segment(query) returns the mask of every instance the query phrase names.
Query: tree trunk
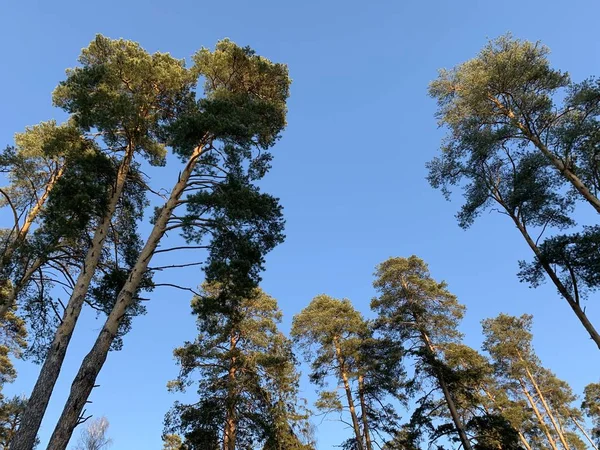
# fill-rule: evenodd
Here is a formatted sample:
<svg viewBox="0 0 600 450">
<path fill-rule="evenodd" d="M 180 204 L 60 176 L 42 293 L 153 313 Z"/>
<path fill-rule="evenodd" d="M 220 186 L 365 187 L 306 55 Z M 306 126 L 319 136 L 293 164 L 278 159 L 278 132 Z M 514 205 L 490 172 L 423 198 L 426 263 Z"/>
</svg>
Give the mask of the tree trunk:
<svg viewBox="0 0 600 450">
<path fill-rule="evenodd" d="M 567 302 L 588 333 L 599 349 L 600 349 L 600 335 L 588 318 L 578 302 L 569 292 L 550 265 L 546 262 L 545 262 L 537 245 L 532 239 L 524 225 L 521 222 L 515 215 L 509 212 L 510 216 L 526 241 L 529 246 L 536 256 L 547 274 L 555 285 L 559 292 Z"/>
<path fill-rule="evenodd" d="M 106 213 L 96 228 L 93 239 L 78 277 L 75 286 L 64 313 L 33 390 L 23 414 L 20 426 L 12 442 L 11 450 L 32 450 L 42 420 L 63 363 L 67 349 L 79 316 L 92 279 L 101 255 L 103 244 L 110 225 L 111 220 L 123 190 L 133 155 L 133 146 L 129 146 L 117 173 L 117 178 L 109 202 Z"/>
<path fill-rule="evenodd" d="M 177 206 L 203 148 L 199 146 L 195 149 L 171 192 L 170 197 L 160 212 L 149 237 L 117 298 L 114 306 L 97 338 L 90 352 L 86 355 L 72 384 L 69 396 L 62 413 L 50 440 L 47 450 L 65 450 L 89 396 L 94 386 L 98 375 L 107 357 L 111 345 L 117 334 L 119 326 L 128 308 L 134 303 L 134 295 L 138 288 L 143 276 L 158 245 L 165 232 L 169 220 L 173 211 Z"/>
<path fill-rule="evenodd" d="M 354 431 L 356 439 L 358 450 L 364 450 L 363 438 L 361 433 L 360 426 L 355 407 L 347 372 L 346 372 L 339 342 L 335 337 L 334 342 L 339 368 L 341 378 L 342 378 L 350 412 Z"/>
<path fill-rule="evenodd" d="M 526 449 L 527 450 L 531 450 L 531 447 L 527 440 L 521 431 L 511 423 L 511 425 L 515 428 L 522 443 Z M 483 388 L 482 389 L 483 391 L 486 395 L 492 402 L 494 405 L 502 415 L 504 413 L 501 407 L 497 404 L 495 399 L 487 389 Z"/>
<path fill-rule="evenodd" d="M 538 385 L 529 369 L 526 364 L 519 351 L 517 352 L 522 362 L 524 363 L 527 376 L 532 384 L 544 408 L 549 419 L 558 435 L 559 439 L 565 450 L 570 450 L 570 447 L 565 438 L 562 429 L 557 422 Z"/>
<path fill-rule="evenodd" d="M 359 375 L 358 380 L 359 398 L 361 406 L 361 414 L 363 425 L 363 430 L 365 441 L 366 446 L 366 450 L 373 450 L 372 445 L 369 428 L 367 413 L 367 409 L 366 402 L 364 396 L 364 377 L 361 375 Z"/>
<path fill-rule="evenodd" d="M 223 440 L 223 450 L 235 450 L 237 425 L 236 415 L 235 412 L 234 385 L 236 377 L 236 358 L 234 355 L 230 361 L 230 367 L 228 373 L 228 396 L 226 408 L 226 415 Z M 237 340 L 233 332 L 230 334 L 230 351 L 234 350 L 237 344 Z"/>
<path fill-rule="evenodd" d="M 18 231 L 17 236 L 13 242 L 5 249 L 0 260 L 0 273 L 7 275 L 4 270 L 10 263 L 13 255 L 25 239 L 29 231 L 31 226 L 41 211 L 52 190 L 64 172 L 65 165 L 59 167 L 49 180 L 44 191 L 28 214 L 23 224 Z M 4 318 L 6 314 L 14 305 L 18 291 L 15 292 L 16 286 L 11 287 L 8 279 L 0 281 L 0 321 Z"/>
<path fill-rule="evenodd" d="M 523 380 L 519 380 L 521 387 L 522 391 L 526 397 L 530 404 L 537 418 L 544 433 L 547 437 L 549 443 L 553 450 L 558 450 L 556 443 L 551 434 L 533 398 L 522 381 Z"/>
<path fill-rule="evenodd" d="M 594 450 L 598 450 L 598 447 L 593 441 L 587 432 L 582 426 L 575 418 L 571 417 L 571 419 L 576 426 L 580 431 L 586 438 Z"/>
<path fill-rule="evenodd" d="M 52 190 L 64 172 L 65 167 L 64 165 L 57 168 L 55 172 L 51 176 L 44 191 L 27 215 L 23 224 L 19 229 L 16 237 L 6 249 L 2 256 L 0 270 L 6 265 L 10 263 L 12 256 L 16 250 L 22 243 L 25 239 L 33 223 L 41 211 Z"/>
<path fill-rule="evenodd" d="M 455 404 L 442 373 L 437 370 L 437 377 L 454 424 L 457 431 L 464 450 L 472 450 L 472 447 L 460 418 Z M 425 332 L 421 332 L 421 335 L 428 351 L 431 357 L 435 359 L 435 352 L 432 344 L 428 336 Z"/>
</svg>

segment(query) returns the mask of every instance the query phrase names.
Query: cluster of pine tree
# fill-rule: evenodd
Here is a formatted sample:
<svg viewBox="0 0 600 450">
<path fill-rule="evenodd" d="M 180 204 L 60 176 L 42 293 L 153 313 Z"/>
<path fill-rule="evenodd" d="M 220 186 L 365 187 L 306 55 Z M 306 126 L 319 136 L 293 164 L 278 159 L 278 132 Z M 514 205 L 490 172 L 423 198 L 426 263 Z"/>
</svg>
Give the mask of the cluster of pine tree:
<svg viewBox="0 0 600 450">
<path fill-rule="evenodd" d="M 163 448 L 174 450 L 313 450 L 316 444 L 312 410 L 299 396 L 298 352 L 305 358 L 319 395 L 314 407 L 319 415 L 335 415 L 352 430 L 340 446 L 349 450 L 444 448 L 487 449 L 597 449 L 600 442 L 600 383 L 588 384 L 579 403 L 569 384 L 542 365 L 532 345 L 532 316 L 500 316 L 482 321 L 482 352 L 465 345 L 459 327 L 466 309 L 443 283 L 432 278 L 425 262 L 416 257 L 387 259 L 376 268 L 371 320 L 365 319 L 348 300 L 319 295 L 293 319 L 290 339 L 277 328 L 282 315 L 275 300 L 258 287 L 265 255 L 283 240 L 283 214 L 277 198 L 261 191 L 258 183 L 270 169 L 271 151 L 285 126 L 290 82 L 288 69 L 228 40 L 219 41 L 213 51 L 202 47 L 193 57 L 190 67 L 166 53 L 148 53 L 137 43 L 98 36 L 82 51 L 79 62 L 53 92 L 53 102 L 70 116 L 63 125 L 50 120 L 27 128 L 0 155 L 0 169 L 8 184 L 0 190 L 0 205 L 9 221 L 0 227 L 0 388 L 16 378 L 12 358 L 31 358 L 42 366 L 29 398 L 5 398 L 0 391 L 0 448 L 33 450 L 37 436 L 79 318 L 85 307 L 106 318 L 90 351 L 81 362 L 47 448 L 65 450 L 77 426 L 87 420 L 85 407 L 110 350 L 119 350 L 135 316 L 145 312 L 145 293 L 160 287 L 194 289 L 158 281 L 158 272 L 203 265 L 204 283 L 191 301 L 199 336 L 174 351 L 181 372 L 168 388 L 178 392 L 197 384 L 197 402 L 175 404 L 166 416 Z M 430 184 L 449 197 L 452 186 L 462 189 L 465 201 L 457 216 L 461 227 L 468 228 L 484 210 L 493 209 L 508 217 L 533 253 L 531 262 L 520 261 L 519 278 L 535 287 L 548 278 L 600 349 L 600 336 L 582 304 L 600 285 L 600 226 L 575 223 L 575 207 L 582 206 L 600 214 L 600 82 L 594 78 L 575 84 L 568 75 L 550 67 L 547 47 L 506 36 L 490 42 L 475 58 L 441 74 L 430 86 L 430 95 L 438 101 L 438 120 L 449 129 L 439 156 L 428 164 Z M 167 162 L 180 165 L 168 188 L 153 189 L 144 168 L 164 166 Z M 144 215 L 149 215 L 150 231 L 143 232 Z M 182 251 L 175 264 L 169 256 Z"/>
</svg>

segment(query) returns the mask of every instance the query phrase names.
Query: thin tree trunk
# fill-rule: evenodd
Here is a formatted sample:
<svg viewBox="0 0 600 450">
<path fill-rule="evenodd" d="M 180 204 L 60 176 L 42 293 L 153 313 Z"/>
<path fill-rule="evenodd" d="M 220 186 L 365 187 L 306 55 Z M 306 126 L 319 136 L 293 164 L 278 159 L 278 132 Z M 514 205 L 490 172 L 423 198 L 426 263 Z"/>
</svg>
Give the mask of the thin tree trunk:
<svg viewBox="0 0 600 450">
<path fill-rule="evenodd" d="M 599 450 L 598 447 L 593 441 L 587 432 L 575 418 L 571 417 L 570 417 L 573 422 L 580 431 L 586 438 L 594 450 Z"/>
<path fill-rule="evenodd" d="M 442 373 L 438 370 L 437 373 L 437 378 L 441 388 L 450 413 L 464 450 L 472 450 L 472 447 L 458 413 L 454 400 L 446 383 Z M 425 332 L 421 332 L 422 337 L 429 353 L 432 358 L 435 358 L 435 352 L 432 344 L 428 336 Z"/>
<path fill-rule="evenodd" d="M 521 387 L 522 391 L 526 397 L 530 404 L 539 422 L 541 427 L 548 439 L 549 443 L 553 450 L 558 450 L 556 443 L 551 434 L 533 398 L 522 381 L 523 380 L 519 380 Z"/>
<path fill-rule="evenodd" d="M 24 241 L 32 225 L 41 211 L 51 192 L 64 173 L 65 165 L 62 165 L 53 173 L 48 182 L 44 191 L 27 215 L 23 224 L 18 231 L 16 238 L 6 249 L 1 258 L 2 263 L 2 267 L 8 264 L 14 253 Z"/>
<path fill-rule="evenodd" d="M 521 352 L 517 352 L 521 361 L 524 363 L 527 376 L 532 384 L 543 406 L 546 413 L 558 435 L 559 439 L 566 450 L 570 450 L 569 444 L 567 442 L 564 436 L 562 429 L 557 422 L 553 414 L 551 409 L 545 399 L 545 398 L 533 376 L 526 364 L 520 353 Z"/>
<path fill-rule="evenodd" d="M 5 250 L 0 259 L 0 273 L 4 273 L 5 267 L 9 265 L 14 253 L 24 241 L 33 223 L 41 211 L 52 190 L 64 172 L 65 166 L 63 165 L 58 168 L 53 174 L 48 182 L 44 191 L 28 214 L 23 224 L 18 231 L 17 236 Z M 6 313 L 14 306 L 15 300 L 18 292 L 15 292 L 16 286 L 11 287 L 8 279 L 0 281 L 0 320 L 4 318 Z"/>
<path fill-rule="evenodd" d="M 117 334 L 119 326 L 128 309 L 134 303 L 134 296 L 147 269 L 151 259 L 159 243 L 165 232 L 173 211 L 177 206 L 194 168 L 202 152 L 203 147 L 199 146 L 194 150 L 171 192 L 170 197 L 160 212 L 149 237 L 117 298 L 114 306 L 97 338 L 90 352 L 86 355 L 72 384 L 69 396 L 62 413 L 50 440 L 47 450 L 65 450 L 89 396 L 95 384 L 98 375 L 107 357 L 111 345 Z"/>
<path fill-rule="evenodd" d="M 23 276 L 10 290 L 4 301 L 0 305 L 0 320 L 3 320 L 7 312 L 13 308 L 16 304 L 17 297 L 22 290 L 27 284 L 29 280 L 37 270 L 41 267 L 43 261 L 39 256 L 29 268 L 28 268 Z"/>
<path fill-rule="evenodd" d="M 524 225 L 521 222 L 514 214 L 509 212 L 510 216 L 533 252 L 561 295 L 563 296 L 592 339 L 600 350 L 600 335 L 588 318 L 578 302 L 569 292 L 550 265 L 545 261 L 538 246 L 536 244 L 532 239 Z"/>
<path fill-rule="evenodd" d="M 515 429 L 517 432 L 520 439 L 526 450 L 531 450 L 531 447 L 522 432 L 518 428 L 513 425 L 515 424 L 511 424 Z M 502 415 L 504 413 L 502 408 L 498 405 L 495 399 L 487 389 L 483 388 L 482 389 L 483 391 L 486 395 L 492 402 L 494 405 Z"/>
<path fill-rule="evenodd" d="M 367 413 L 367 408 L 365 399 L 364 394 L 364 377 L 361 375 L 359 375 L 358 380 L 358 386 L 359 398 L 361 406 L 361 414 L 363 425 L 363 430 L 365 441 L 366 446 L 366 450 L 372 450 L 372 445 L 369 428 Z"/>
<path fill-rule="evenodd" d="M 226 415 L 223 440 L 223 450 L 235 450 L 237 424 L 235 410 L 234 387 L 236 376 L 236 358 L 234 355 L 230 361 L 230 365 L 228 373 L 228 396 L 226 408 Z M 230 351 L 234 350 L 238 341 L 232 331 L 230 338 Z"/>
<path fill-rule="evenodd" d="M 338 362 L 340 369 L 340 375 L 342 379 L 347 398 L 349 408 L 357 444 L 359 450 L 364 450 L 364 445 L 359 422 L 357 415 L 351 390 L 347 372 L 345 370 L 340 346 L 338 340 L 334 338 L 334 343 Z"/>
<path fill-rule="evenodd" d="M 133 146 L 129 146 L 117 172 L 117 177 L 105 215 L 101 220 L 96 229 L 82 268 L 64 313 L 33 390 L 22 416 L 21 424 L 11 445 L 11 450 L 31 450 L 33 446 L 54 387 L 60 373 L 67 349 L 100 258 L 104 241 L 110 226 L 111 220 L 122 193 L 133 156 Z"/>
</svg>

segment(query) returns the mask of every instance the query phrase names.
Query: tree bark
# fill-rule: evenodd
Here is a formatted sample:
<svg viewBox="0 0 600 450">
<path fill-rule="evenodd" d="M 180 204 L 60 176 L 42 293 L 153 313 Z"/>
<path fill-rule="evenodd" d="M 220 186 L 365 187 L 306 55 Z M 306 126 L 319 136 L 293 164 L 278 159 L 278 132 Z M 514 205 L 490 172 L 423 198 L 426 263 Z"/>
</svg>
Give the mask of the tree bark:
<svg viewBox="0 0 600 450">
<path fill-rule="evenodd" d="M 372 445 L 368 422 L 366 401 L 364 395 L 364 377 L 361 375 L 359 375 L 358 380 L 358 386 L 359 398 L 361 406 L 361 416 L 363 424 L 363 430 L 366 447 L 366 450 L 372 450 Z"/>
<path fill-rule="evenodd" d="M 364 450 L 364 445 L 359 422 L 356 411 L 348 377 L 347 370 L 346 372 L 339 341 L 334 338 L 334 344 L 339 367 L 340 375 L 343 382 L 349 408 L 357 444 L 358 450 Z"/>
<path fill-rule="evenodd" d="M 113 216 L 122 193 L 133 156 L 133 146 L 129 146 L 117 172 L 117 178 L 109 202 L 105 216 L 101 220 L 96 229 L 89 249 L 66 308 L 33 390 L 23 414 L 20 427 L 15 436 L 11 445 L 10 450 L 31 450 L 33 446 L 54 387 L 60 373 L 67 349 L 100 258 L 103 244 Z"/>
<path fill-rule="evenodd" d="M 548 263 L 544 261 L 540 249 L 532 239 L 525 227 L 517 217 L 507 209 L 510 216 L 527 243 L 554 284 L 559 292 L 567 302 L 577 317 L 599 349 L 600 349 L 600 335 L 591 322 L 590 322 L 578 301 L 575 300 L 561 281 L 556 273 Z"/>
<path fill-rule="evenodd" d="M 62 413 L 51 437 L 47 450 L 65 450 L 89 396 L 95 384 L 98 375 L 106 360 L 111 345 L 117 334 L 119 326 L 128 308 L 134 303 L 134 295 L 137 290 L 158 245 L 165 232 L 169 220 L 173 211 L 177 206 L 198 159 L 202 152 L 203 147 L 199 146 L 193 152 L 172 191 L 168 200 L 160 212 L 149 237 L 117 298 L 114 306 L 97 338 L 90 352 L 86 355 L 72 384 L 69 396 Z"/>
<path fill-rule="evenodd" d="M 533 398 L 527 389 L 525 385 L 522 380 L 518 380 L 521 386 L 522 391 L 526 397 L 530 404 L 538 420 L 543 431 L 547 438 L 549 443 L 553 450 L 558 450 L 556 443 L 551 434 Z"/>
<path fill-rule="evenodd" d="M 450 391 L 441 372 L 437 370 L 437 378 L 441 388 L 450 413 L 464 450 L 472 450 L 472 447 L 458 413 L 454 400 L 451 395 Z M 432 344 L 428 336 L 425 332 L 421 332 L 421 335 L 428 351 L 431 357 L 435 359 L 435 352 Z"/>
</svg>

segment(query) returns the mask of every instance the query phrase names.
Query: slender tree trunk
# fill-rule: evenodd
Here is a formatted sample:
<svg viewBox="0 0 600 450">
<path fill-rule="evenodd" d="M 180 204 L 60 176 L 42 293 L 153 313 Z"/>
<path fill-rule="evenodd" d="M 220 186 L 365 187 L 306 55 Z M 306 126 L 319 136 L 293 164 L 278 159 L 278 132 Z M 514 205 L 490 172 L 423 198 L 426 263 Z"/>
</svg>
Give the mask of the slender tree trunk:
<svg viewBox="0 0 600 450">
<path fill-rule="evenodd" d="M 573 422 L 580 431 L 586 438 L 594 450 L 599 450 L 598 447 L 591 438 L 585 429 L 575 418 L 571 417 L 570 417 Z"/>
<path fill-rule="evenodd" d="M 355 407 L 347 372 L 346 372 L 339 341 L 335 337 L 334 342 L 340 373 L 344 386 L 351 416 L 352 422 L 357 444 L 358 450 L 364 450 L 363 438 L 361 433 L 360 426 Z"/>
<path fill-rule="evenodd" d="M 574 299 L 550 265 L 544 259 L 539 248 L 532 239 L 524 225 L 521 222 L 514 214 L 509 212 L 509 214 L 529 246 L 536 256 L 544 269 L 556 287 L 559 292 L 567 302 L 577 317 L 599 349 L 600 349 L 600 335 L 588 318 L 582 308 L 578 300 Z"/>
<path fill-rule="evenodd" d="M 366 446 L 366 450 L 373 450 L 371 438 L 369 428 L 367 413 L 367 407 L 364 394 L 364 377 L 361 375 L 359 375 L 358 380 L 358 386 L 359 398 L 361 406 L 361 414 L 363 425 L 363 430 L 365 441 Z"/>
<path fill-rule="evenodd" d="M 511 424 L 517 432 L 518 435 L 522 443 L 526 449 L 527 450 L 531 450 L 531 447 L 527 440 L 523 434 L 520 429 L 519 429 L 511 423 Z M 483 388 L 482 389 L 483 391 L 486 395 L 492 402 L 501 414 L 505 414 L 502 408 L 498 405 L 495 399 L 487 389 Z"/>
<path fill-rule="evenodd" d="M 158 245 L 166 230 L 167 224 L 174 210 L 177 206 L 198 159 L 202 152 L 203 147 L 199 146 L 195 149 L 171 192 L 170 197 L 160 212 L 149 237 L 117 298 L 114 306 L 97 338 L 90 352 L 86 355 L 72 384 L 69 396 L 62 413 L 50 440 L 47 450 L 65 450 L 89 396 L 95 384 L 98 375 L 107 357 L 111 345 L 117 334 L 119 326 L 128 309 L 134 302 L 134 296 L 147 269 L 151 259 Z"/>
<path fill-rule="evenodd" d="M 27 269 L 25 273 L 21 278 L 10 290 L 6 298 L 0 305 L 0 321 L 3 320 L 7 312 L 13 308 L 16 304 L 17 297 L 22 290 L 27 284 L 30 279 L 37 270 L 42 266 L 43 260 L 38 257 L 31 266 Z"/>
<path fill-rule="evenodd" d="M 129 146 L 117 172 L 117 178 L 109 202 L 105 216 L 101 218 L 93 236 L 92 243 L 88 251 L 83 265 L 55 336 L 23 414 L 21 424 L 11 444 L 11 450 L 32 450 L 42 420 L 63 363 L 67 349 L 82 308 L 86 296 L 101 255 L 103 244 L 111 222 L 112 217 L 122 193 L 133 156 L 133 146 Z"/>
<path fill-rule="evenodd" d="M 230 365 L 228 373 L 228 396 L 226 408 L 226 415 L 223 440 L 223 450 L 235 450 L 237 425 L 234 394 L 235 393 L 236 365 L 236 358 L 234 355 L 230 361 Z M 237 344 L 237 340 L 233 332 L 230 336 L 230 351 L 234 350 Z"/>
<path fill-rule="evenodd" d="M 522 391 L 526 397 L 530 404 L 540 424 L 540 428 L 544 431 L 549 443 L 553 450 L 558 450 L 556 443 L 551 434 L 549 429 L 540 412 L 535 401 L 527 389 L 525 385 L 522 380 L 518 380 L 521 386 Z"/>
<path fill-rule="evenodd" d="M 16 251 L 26 238 L 32 225 L 41 211 L 51 192 L 60 178 L 61 178 L 66 167 L 62 165 L 53 173 L 47 183 L 44 191 L 27 215 L 23 224 L 19 229 L 16 237 L 6 249 L 3 254 L 1 259 L 2 265 L 0 269 L 9 263 L 15 251 Z"/>
<path fill-rule="evenodd" d="M 472 447 L 467 435 L 463 424 L 460 418 L 454 401 L 442 373 L 437 370 L 437 378 L 441 388 L 450 413 L 464 450 L 472 450 Z M 435 352 L 432 344 L 428 336 L 425 332 L 421 332 L 422 337 L 429 353 L 432 358 L 435 358 Z"/>
<path fill-rule="evenodd" d="M 563 446 L 566 450 L 570 450 L 570 447 L 564 436 L 562 429 L 557 422 L 545 398 L 533 376 L 522 357 L 519 351 L 517 351 L 519 357 L 524 364 L 526 373 L 536 392 L 538 397 L 540 400 L 549 419 L 558 435 L 560 441 Z"/>
</svg>

